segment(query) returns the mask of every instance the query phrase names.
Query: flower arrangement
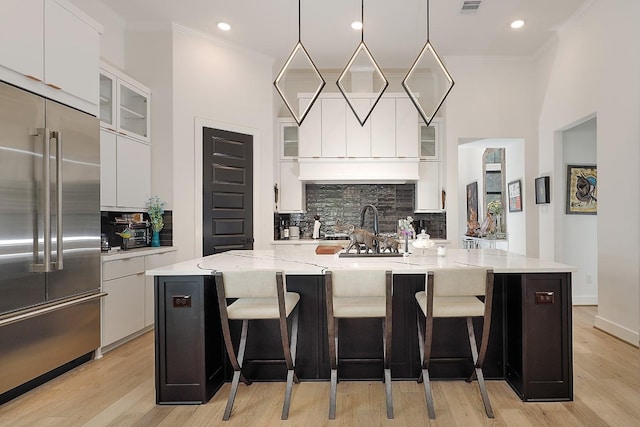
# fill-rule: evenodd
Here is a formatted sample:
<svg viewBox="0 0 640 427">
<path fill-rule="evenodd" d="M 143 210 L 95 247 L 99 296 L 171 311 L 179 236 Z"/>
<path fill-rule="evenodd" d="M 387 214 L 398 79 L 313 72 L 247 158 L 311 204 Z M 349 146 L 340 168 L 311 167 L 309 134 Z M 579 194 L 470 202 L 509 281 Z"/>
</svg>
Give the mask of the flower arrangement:
<svg viewBox="0 0 640 427">
<path fill-rule="evenodd" d="M 165 202 L 161 202 L 159 197 L 157 195 L 149 198 L 146 205 L 153 231 L 157 232 L 161 231 L 164 225 L 163 217 L 164 211 Z"/>
<path fill-rule="evenodd" d="M 410 215 L 406 219 L 402 219 L 398 220 L 399 232 L 401 235 L 409 237 L 410 236 L 415 236 L 415 230 L 413 226 L 413 219 Z"/>
<path fill-rule="evenodd" d="M 500 201 L 499 200 L 495 200 L 490 202 L 489 202 L 487 206 L 487 211 L 494 215 L 499 214 L 501 214 L 502 210 L 502 205 Z"/>
</svg>

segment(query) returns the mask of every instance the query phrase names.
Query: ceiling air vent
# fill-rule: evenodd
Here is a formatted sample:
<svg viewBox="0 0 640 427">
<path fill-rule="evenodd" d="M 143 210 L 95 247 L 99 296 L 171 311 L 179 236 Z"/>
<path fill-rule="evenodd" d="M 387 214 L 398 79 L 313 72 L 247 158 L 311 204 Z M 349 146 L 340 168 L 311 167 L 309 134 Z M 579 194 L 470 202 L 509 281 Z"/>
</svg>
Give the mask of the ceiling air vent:
<svg viewBox="0 0 640 427">
<path fill-rule="evenodd" d="M 481 0 L 465 0 L 462 5 L 461 12 L 463 14 L 471 14 L 476 13 L 480 6 L 481 2 Z"/>
</svg>

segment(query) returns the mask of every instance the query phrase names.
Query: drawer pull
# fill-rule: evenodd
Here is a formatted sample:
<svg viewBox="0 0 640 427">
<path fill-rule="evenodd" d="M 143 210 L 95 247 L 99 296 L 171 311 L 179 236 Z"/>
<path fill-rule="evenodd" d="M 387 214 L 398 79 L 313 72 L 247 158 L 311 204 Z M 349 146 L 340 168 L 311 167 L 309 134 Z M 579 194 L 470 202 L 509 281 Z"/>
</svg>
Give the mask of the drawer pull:
<svg viewBox="0 0 640 427">
<path fill-rule="evenodd" d="M 42 82 L 43 81 L 39 78 L 32 75 L 26 75 L 24 76 L 30 79 L 38 82 Z"/>
<path fill-rule="evenodd" d="M 57 90 L 61 90 L 62 88 L 56 85 L 51 83 L 47 83 L 47 87 L 48 86 L 52 88 Z"/>
</svg>

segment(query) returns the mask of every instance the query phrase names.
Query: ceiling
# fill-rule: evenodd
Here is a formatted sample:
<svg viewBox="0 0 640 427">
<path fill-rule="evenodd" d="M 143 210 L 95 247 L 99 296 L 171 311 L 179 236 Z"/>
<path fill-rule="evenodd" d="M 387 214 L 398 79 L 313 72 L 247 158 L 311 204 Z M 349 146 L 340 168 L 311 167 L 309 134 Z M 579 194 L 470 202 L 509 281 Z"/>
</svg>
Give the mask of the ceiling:
<svg viewBox="0 0 640 427">
<path fill-rule="evenodd" d="M 473 14 L 461 14 L 463 0 L 430 0 L 430 39 L 439 55 L 526 56 L 535 54 L 553 35 L 555 30 L 588 0 L 482 0 L 479 9 Z M 174 22 L 265 54 L 275 58 L 276 64 L 283 63 L 298 40 L 298 2 L 294 0 L 99 0 L 125 20 L 126 24 Z M 364 0 L 364 40 L 382 68 L 409 68 L 426 40 L 426 0 Z M 361 0 L 301 0 L 301 39 L 318 68 L 342 68 L 353 53 L 360 40 L 360 31 L 351 30 L 350 23 L 361 18 Z M 508 26 L 514 19 L 522 19 L 527 22 L 522 29 L 515 31 Z M 228 22 L 233 28 L 227 32 L 220 31 L 216 25 L 220 21 Z M 71 0 L 81 8 L 83 0 Z"/>
</svg>

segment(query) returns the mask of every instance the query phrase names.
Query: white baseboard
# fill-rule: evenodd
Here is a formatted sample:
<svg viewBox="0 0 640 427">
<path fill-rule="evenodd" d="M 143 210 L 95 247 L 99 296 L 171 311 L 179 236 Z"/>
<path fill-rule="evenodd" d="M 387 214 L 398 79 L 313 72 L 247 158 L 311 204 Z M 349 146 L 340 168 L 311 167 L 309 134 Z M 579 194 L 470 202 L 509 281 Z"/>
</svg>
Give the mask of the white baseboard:
<svg viewBox="0 0 640 427">
<path fill-rule="evenodd" d="M 595 320 L 594 326 L 599 329 L 616 337 L 636 347 L 640 347 L 640 331 L 634 331 L 596 315 Z"/>
<path fill-rule="evenodd" d="M 576 306 L 593 305 L 597 305 L 598 303 L 598 299 L 597 295 L 589 296 L 575 296 L 575 294 L 572 298 L 572 305 Z"/>
</svg>

